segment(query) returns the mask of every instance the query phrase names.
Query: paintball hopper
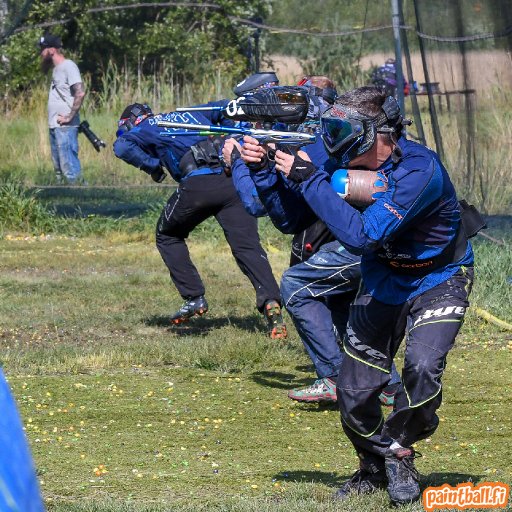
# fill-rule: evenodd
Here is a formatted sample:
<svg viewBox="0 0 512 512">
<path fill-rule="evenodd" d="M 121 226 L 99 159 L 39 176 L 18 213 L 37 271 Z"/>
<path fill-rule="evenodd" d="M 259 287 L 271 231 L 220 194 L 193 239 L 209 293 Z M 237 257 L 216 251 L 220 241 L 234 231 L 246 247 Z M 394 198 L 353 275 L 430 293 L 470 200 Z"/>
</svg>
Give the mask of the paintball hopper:
<svg viewBox="0 0 512 512">
<path fill-rule="evenodd" d="M 299 124 L 304 121 L 307 115 L 309 107 L 309 97 L 304 88 L 298 87 L 281 87 L 276 87 L 268 88 L 258 90 L 250 94 L 231 101 L 226 107 L 224 115 L 229 118 L 240 121 L 257 122 L 279 122 L 287 124 Z"/>
<path fill-rule="evenodd" d="M 266 87 L 278 85 L 279 81 L 274 71 L 270 71 L 268 72 L 264 72 L 256 73 L 248 77 L 234 87 L 233 91 L 237 97 L 239 97 L 254 90 Z"/>
<path fill-rule="evenodd" d="M 183 107 L 177 108 L 176 112 L 209 111 L 221 111 L 225 118 L 240 121 L 270 123 L 280 122 L 286 124 L 301 124 L 308 114 L 309 104 L 309 96 L 307 91 L 304 87 L 294 86 L 277 86 L 268 88 L 263 88 L 246 95 L 230 101 L 225 107 L 215 106 Z"/>
</svg>

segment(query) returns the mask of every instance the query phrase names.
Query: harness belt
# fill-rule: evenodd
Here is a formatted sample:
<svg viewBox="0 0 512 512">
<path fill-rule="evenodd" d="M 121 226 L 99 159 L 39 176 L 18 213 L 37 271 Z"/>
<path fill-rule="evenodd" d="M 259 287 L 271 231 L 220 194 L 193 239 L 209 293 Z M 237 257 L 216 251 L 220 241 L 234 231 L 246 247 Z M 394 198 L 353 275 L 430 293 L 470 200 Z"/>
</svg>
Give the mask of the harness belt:
<svg viewBox="0 0 512 512">
<path fill-rule="evenodd" d="M 210 137 L 193 145 L 185 154 L 181 159 L 179 164 L 179 168 L 181 172 L 182 179 L 186 177 L 194 171 L 199 170 L 204 171 L 199 174 L 209 174 L 205 172 L 208 168 L 212 169 L 221 167 L 220 157 L 219 156 L 223 141 L 221 137 L 217 136 L 218 137 Z"/>
<path fill-rule="evenodd" d="M 468 239 L 473 237 L 482 229 L 487 227 L 485 222 L 481 215 L 473 205 L 469 205 L 465 200 L 460 200 L 459 205 L 461 220 L 457 234 L 444 249 L 439 255 L 429 258 L 419 260 L 411 259 L 389 259 L 382 253 L 377 253 L 381 262 L 397 273 L 420 277 L 425 275 L 432 271 L 452 263 L 455 263 L 463 258 L 466 252 Z"/>
</svg>

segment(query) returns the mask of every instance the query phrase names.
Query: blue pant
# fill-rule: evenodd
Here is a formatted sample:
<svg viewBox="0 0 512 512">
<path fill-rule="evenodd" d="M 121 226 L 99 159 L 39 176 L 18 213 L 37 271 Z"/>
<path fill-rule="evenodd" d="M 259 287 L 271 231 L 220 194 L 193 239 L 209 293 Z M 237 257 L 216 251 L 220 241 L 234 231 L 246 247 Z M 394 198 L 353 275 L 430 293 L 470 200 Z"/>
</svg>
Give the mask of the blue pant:
<svg viewBox="0 0 512 512">
<path fill-rule="evenodd" d="M 337 333 L 341 339 L 345 335 L 350 303 L 354 299 L 360 284 L 360 257 L 352 254 L 342 247 L 339 242 L 335 241 L 321 246 L 320 250 L 304 262 L 292 266 L 283 274 L 281 282 L 281 293 L 283 304 L 292 318 L 304 346 L 314 365 L 319 378 L 330 377 L 336 379 L 344 354 L 339 346 Z M 401 382 L 394 365 L 390 383 Z"/>
<path fill-rule="evenodd" d="M 66 181 L 74 184 L 80 176 L 81 170 L 80 162 L 78 156 L 78 127 L 72 126 L 67 127 L 53 128 L 49 129 L 52 159 L 56 175 L 58 181 Z"/>
</svg>

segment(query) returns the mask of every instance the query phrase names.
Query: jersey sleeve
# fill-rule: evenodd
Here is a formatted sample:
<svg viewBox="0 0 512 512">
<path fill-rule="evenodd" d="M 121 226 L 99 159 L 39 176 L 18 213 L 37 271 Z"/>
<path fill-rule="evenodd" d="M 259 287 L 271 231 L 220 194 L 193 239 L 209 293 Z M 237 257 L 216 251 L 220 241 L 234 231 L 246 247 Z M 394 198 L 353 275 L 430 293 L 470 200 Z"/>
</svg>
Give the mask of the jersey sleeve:
<svg viewBox="0 0 512 512">
<path fill-rule="evenodd" d="M 431 205 L 440 200 L 443 186 L 442 177 L 435 160 L 429 161 L 425 167 L 425 159 L 413 159 L 405 165 L 400 166 L 390 175 L 387 191 L 362 213 L 350 205 L 335 192 L 330 185 L 328 173 L 318 171 L 308 180 L 301 185 L 305 198 L 309 205 L 324 222 L 335 236 L 347 249 L 356 254 L 365 254 L 376 250 L 408 228 L 413 221 L 424 216 Z"/>
<path fill-rule="evenodd" d="M 254 182 L 256 190 L 260 199 L 265 207 L 275 227 L 285 234 L 295 234 L 303 230 L 312 224 L 317 218 L 303 197 L 300 188 L 285 178 L 274 170 L 266 168 L 259 171 L 251 172 L 251 176 Z"/>
<path fill-rule="evenodd" d="M 114 143 L 113 148 L 115 156 L 128 163 L 140 169 L 149 174 L 156 170 L 160 165 L 160 160 L 153 157 L 139 146 L 140 142 L 136 140 L 131 133 L 126 133 L 128 134 L 120 136 Z"/>
<path fill-rule="evenodd" d="M 258 195 L 255 185 L 248 168 L 241 158 L 239 158 L 233 163 L 232 170 L 232 177 L 234 185 L 245 209 L 251 215 L 255 217 L 260 217 L 265 216 L 267 212 Z"/>
</svg>

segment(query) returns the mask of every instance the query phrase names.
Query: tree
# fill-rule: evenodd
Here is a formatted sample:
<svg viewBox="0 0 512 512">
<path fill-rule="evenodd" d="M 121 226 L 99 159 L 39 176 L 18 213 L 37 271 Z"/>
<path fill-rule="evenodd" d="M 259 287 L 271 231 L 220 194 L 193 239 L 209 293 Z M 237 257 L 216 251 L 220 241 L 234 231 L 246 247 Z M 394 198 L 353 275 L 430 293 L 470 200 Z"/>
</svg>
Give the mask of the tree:
<svg viewBox="0 0 512 512">
<path fill-rule="evenodd" d="M 93 87 L 98 87 L 103 73 L 112 62 L 118 68 L 126 67 L 133 72 L 151 73 L 160 71 L 164 65 L 172 67 L 177 81 L 193 80 L 209 74 L 214 69 L 222 69 L 224 73 L 232 75 L 234 81 L 244 76 L 248 69 L 247 59 L 244 55 L 251 29 L 245 25 L 232 21 L 233 16 L 248 19 L 255 16 L 265 17 L 270 12 L 270 0 L 239 1 L 235 0 L 219 0 L 215 3 L 202 0 L 204 7 L 132 7 L 127 0 L 104 0 L 100 3 L 96 0 L 32 0 L 23 22 L 23 29 L 13 33 L 3 44 L 3 52 L 10 61 L 9 83 L 11 87 L 22 88 L 41 79 L 38 67 L 38 56 L 36 48 L 38 37 L 44 32 L 44 28 L 29 28 L 52 22 L 51 31 L 61 36 L 65 50 L 79 62 L 82 72 L 90 74 Z M 112 8 L 102 11 L 98 8 Z M 124 5 L 124 9 L 115 9 Z"/>
</svg>

